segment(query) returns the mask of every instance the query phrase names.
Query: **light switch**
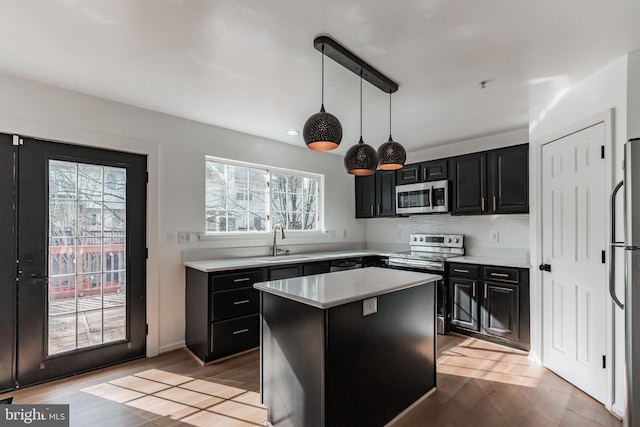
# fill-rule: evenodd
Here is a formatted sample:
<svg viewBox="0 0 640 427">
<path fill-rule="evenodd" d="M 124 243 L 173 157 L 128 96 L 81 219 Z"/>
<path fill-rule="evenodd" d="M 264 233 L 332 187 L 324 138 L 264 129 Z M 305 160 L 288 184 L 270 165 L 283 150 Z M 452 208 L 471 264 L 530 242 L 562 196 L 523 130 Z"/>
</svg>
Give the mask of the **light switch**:
<svg viewBox="0 0 640 427">
<path fill-rule="evenodd" d="M 377 312 L 377 297 L 373 297 L 365 300 L 363 300 L 363 316 L 365 316 L 373 314 Z"/>
</svg>

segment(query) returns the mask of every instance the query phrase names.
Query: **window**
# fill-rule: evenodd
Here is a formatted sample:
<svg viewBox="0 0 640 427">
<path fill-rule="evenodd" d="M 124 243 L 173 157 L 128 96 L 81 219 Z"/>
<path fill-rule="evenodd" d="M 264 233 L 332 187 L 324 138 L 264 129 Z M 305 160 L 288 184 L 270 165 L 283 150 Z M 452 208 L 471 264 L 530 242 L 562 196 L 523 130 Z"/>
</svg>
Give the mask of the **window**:
<svg viewBox="0 0 640 427">
<path fill-rule="evenodd" d="M 236 232 L 269 231 L 277 224 L 282 224 L 286 230 L 316 231 L 320 229 L 320 193 L 323 176 L 314 174 L 237 162 L 216 158 L 206 158 L 206 232 Z"/>
</svg>

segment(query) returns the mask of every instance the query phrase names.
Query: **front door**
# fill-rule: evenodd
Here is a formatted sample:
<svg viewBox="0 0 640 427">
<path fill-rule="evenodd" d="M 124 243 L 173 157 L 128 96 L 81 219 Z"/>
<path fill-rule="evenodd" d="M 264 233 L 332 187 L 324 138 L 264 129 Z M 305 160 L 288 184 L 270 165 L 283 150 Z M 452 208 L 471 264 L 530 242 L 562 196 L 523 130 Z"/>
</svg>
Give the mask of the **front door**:
<svg viewBox="0 0 640 427">
<path fill-rule="evenodd" d="M 550 272 L 542 272 L 543 312 L 543 362 L 547 367 L 600 401 L 605 402 L 606 372 L 603 366 L 603 358 L 606 352 L 606 271 L 602 252 L 606 247 L 606 222 L 605 163 L 601 156 L 601 148 L 605 140 L 605 127 L 602 122 L 544 145 L 542 149 L 542 233 L 543 263 L 550 265 Z"/>
<path fill-rule="evenodd" d="M 21 387 L 144 356 L 146 331 L 145 297 L 146 281 L 146 156 L 50 142 L 26 138 L 17 148 L 18 299 L 17 320 L 17 382 Z"/>
</svg>

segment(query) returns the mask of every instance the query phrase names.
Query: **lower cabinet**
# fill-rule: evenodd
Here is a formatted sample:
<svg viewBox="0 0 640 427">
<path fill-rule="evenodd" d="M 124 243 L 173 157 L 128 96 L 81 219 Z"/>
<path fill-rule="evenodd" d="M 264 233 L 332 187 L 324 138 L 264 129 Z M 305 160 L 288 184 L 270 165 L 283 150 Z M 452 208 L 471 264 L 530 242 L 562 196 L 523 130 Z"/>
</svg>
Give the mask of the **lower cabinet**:
<svg viewBox="0 0 640 427">
<path fill-rule="evenodd" d="M 186 268 L 186 343 L 191 352 L 204 362 L 208 362 L 258 347 L 260 322 L 259 313 L 259 291 L 253 288 L 253 284 L 267 279 L 267 269 L 256 269 L 209 273 Z"/>
<path fill-rule="evenodd" d="M 328 273 L 331 268 L 331 261 L 319 261 L 303 264 L 288 264 L 262 268 L 214 272 L 205 272 L 186 267 L 186 322 L 185 335 L 187 348 L 196 356 L 206 363 L 236 354 L 259 346 L 260 310 L 260 292 L 253 288 L 254 283 L 269 280 L 277 280 L 324 273 Z"/>
<path fill-rule="evenodd" d="M 474 336 L 518 348 L 528 350 L 530 345 L 529 326 L 529 292 L 528 269 L 462 264 L 449 264 L 450 310 L 450 324 L 453 331 Z"/>
</svg>

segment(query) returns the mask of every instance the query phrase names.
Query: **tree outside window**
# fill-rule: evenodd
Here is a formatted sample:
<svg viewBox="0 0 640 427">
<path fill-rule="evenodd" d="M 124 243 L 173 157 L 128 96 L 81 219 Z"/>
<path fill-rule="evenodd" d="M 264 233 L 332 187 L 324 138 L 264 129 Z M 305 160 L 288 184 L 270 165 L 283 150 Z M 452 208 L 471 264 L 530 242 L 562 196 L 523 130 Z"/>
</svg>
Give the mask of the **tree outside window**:
<svg viewBox="0 0 640 427">
<path fill-rule="evenodd" d="M 220 159 L 206 159 L 206 232 L 235 232 L 270 231 L 275 224 L 282 224 L 286 230 L 306 230 L 313 231 L 319 229 L 319 206 L 318 201 L 320 188 L 321 176 L 254 165 L 241 164 Z"/>
</svg>

